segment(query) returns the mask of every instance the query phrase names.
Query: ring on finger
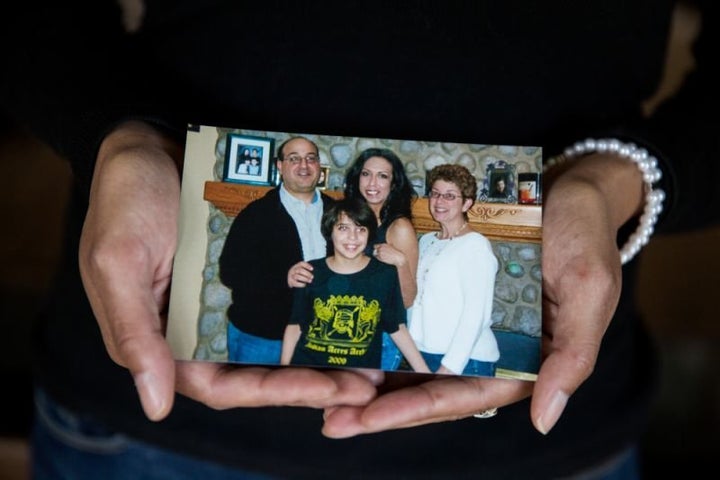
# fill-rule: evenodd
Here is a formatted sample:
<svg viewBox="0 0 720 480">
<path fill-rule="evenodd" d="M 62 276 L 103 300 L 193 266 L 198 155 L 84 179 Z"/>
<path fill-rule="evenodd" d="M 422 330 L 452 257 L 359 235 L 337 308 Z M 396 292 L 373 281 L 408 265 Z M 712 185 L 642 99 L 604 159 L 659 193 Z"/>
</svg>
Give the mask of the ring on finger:
<svg viewBox="0 0 720 480">
<path fill-rule="evenodd" d="M 490 408 L 473 415 L 474 418 L 478 418 L 482 419 L 489 418 L 496 416 L 498 412 L 498 408 Z"/>
</svg>

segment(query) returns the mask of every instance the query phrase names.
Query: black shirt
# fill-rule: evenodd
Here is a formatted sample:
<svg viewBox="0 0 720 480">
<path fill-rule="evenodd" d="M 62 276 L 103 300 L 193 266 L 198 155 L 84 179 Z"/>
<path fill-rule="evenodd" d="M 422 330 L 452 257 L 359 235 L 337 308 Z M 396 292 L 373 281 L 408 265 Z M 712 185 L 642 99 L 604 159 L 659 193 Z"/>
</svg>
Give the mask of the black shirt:
<svg viewBox="0 0 720 480">
<path fill-rule="evenodd" d="M 381 368 L 382 332 L 392 334 L 398 331 L 399 324 L 405 322 L 406 313 L 403 302 L 396 268 L 370 257 L 368 265 L 360 271 L 350 274 L 339 274 L 330 269 L 325 258 L 312 261 L 313 269 L 313 282 L 304 288 L 295 289 L 292 314 L 288 323 L 300 326 L 301 336 L 296 346 L 291 363 L 297 365 L 308 365 L 338 367 Z"/>
</svg>

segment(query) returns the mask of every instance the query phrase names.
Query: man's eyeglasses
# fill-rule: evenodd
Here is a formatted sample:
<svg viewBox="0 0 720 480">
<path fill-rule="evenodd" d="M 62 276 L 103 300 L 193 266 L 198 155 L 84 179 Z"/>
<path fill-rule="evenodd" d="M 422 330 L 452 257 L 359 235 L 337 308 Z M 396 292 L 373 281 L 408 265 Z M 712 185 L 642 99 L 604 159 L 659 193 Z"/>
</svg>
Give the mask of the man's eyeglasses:
<svg viewBox="0 0 720 480">
<path fill-rule="evenodd" d="M 457 198 L 461 198 L 461 196 L 451 192 L 446 193 L 442 193 L 435 191 L 431 191 L 429 194 L 430 198 L 437 199 L 442 198 L 447 201 L 453 201 L 457 199 Z"/>
<path fill-rule="evenodd" d="M 314 154 L 309 154 L 304 157 L 300 155 L 296 154 L 292 154 L 285 157 L 284 160 L 288 161 L 291 165 L 299 165 L 302 161 L 304 159 L 308 165 L 313 165 L 319 163 L 319 157 Z"/>
</svg>

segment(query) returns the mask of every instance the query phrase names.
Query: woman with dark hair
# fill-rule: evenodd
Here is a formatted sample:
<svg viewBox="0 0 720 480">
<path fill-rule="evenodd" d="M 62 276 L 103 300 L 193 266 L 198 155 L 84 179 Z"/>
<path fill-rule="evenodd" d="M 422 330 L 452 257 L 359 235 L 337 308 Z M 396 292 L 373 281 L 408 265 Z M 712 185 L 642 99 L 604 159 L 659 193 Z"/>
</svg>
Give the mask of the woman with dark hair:
<svg viewBox="0 0 720 480">
<path fill-rule="evenodd" d="M 373 241 L 367 246 L 367 252 L 383 262 L 396 266 L 399 275 L 405 307 L 411 306 L 416 293 L 415 276 L 418 254 L 416 232 L 412 224 L 412 204 L 416 194 L 406 174 L 403 163 L 395 153 L 386 148 L 368 148 L 361 152 L 347 172 L 345 182 L 345 197 L 362 199 L 367 202 L 375 214 L 378 222 L 378 231 Z"/>
<path fill-rule="evenodd" d="M 363 199 L 367 203 L 375 214 L 378 224 L 378 230 L 373 241 L 368 243 L 366 254 L 373 256 L 382 262 L 395 266 L 398 272 L 404 305 L 407 309 L 412 305 L 417 291 L 416 276 L 418 253 L 417 235 L 412 222 L 412 204 L 416 194 L 406 174 L 403 163 L 393 151 L 385 148 L 369 148 L 362 151 L 346 173 L 345 186 L 345 198 Z M 396 370 L 402 358 L 398 348 L 387 334 L 383 334 L 383 370 Z"/>
</svg>

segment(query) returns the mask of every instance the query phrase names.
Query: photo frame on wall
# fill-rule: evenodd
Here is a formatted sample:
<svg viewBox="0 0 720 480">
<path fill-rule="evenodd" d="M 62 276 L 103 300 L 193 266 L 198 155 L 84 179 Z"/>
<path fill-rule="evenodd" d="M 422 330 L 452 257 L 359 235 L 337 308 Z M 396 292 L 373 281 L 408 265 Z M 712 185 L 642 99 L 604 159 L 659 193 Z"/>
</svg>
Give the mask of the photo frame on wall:
<svg viewBox="0 0 720 480">
<path fill-rule="evenodd" d="M 486 175 L 479 199 L 479 200 L 492 203 L 517 203 L 518 198 L 515 166 L 502 161 L 488 165 L 486 171 Z"/>
<path fill-rule="evenodd" d="M 329 183 L 330 175 L 330 166 L 320 166 L 320 176 L 317 184 L 317 188 L 321 190 L 327 189 Z"/>
<path fill-rule="evenodd" d="M 226 155 L 223 172 L 223 181 L 229 182 L 260 185 L 273 185 L 275 181 L 274 146 L 274 139 L 266 137 L 252 136 L 231 133 L 227 134 Z"/>
</svg>

